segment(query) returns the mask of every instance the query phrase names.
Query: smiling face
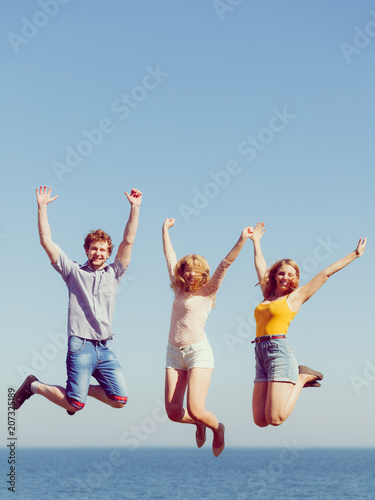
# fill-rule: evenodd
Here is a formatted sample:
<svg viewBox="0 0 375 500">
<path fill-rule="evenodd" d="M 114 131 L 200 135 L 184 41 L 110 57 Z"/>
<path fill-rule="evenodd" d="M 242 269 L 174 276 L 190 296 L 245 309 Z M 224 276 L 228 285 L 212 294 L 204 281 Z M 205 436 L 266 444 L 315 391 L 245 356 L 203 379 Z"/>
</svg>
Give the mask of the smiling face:
<svg viewBox="0 0 375 500">
<path fill-rule="evenodd" d="M 98 270 L 104 267 L 106 261 L 110 255 L 107 241 L 95 241 L 90 244 L 89 250 L 85 250 L 88 260 L 90 267 L 95 270 Z"/>
<path fill-rule="evenodd" d="M 275 276 L 276 286 L 279 291 L 283 294 L 289 293 L 294 286 L 297 279 L 297 275 L 296 271 L 292 265 L 286 264 L 282 264 L 279 268 Z"/>
<path fill-rule="evenodd" d="M 185 264 L 183 271 L 183 277 L 186 283 L 189 287 L 193 287 L 195 283 L 197 278 L 201 277 L 201 273 L 198 272 L 192 267 L 187 264 Z"/>
<path fill-rule="evenodd" d="M 292 259 L 282 259 L 273 264 L 267 271 L 262 283 L 264 287 L 263 290 L 264 297 L 268 299 L 273 300 L 278 297 L 288 294 L 297 289 L 299 285 L 300 273 L 297 263 Z"/>
<path fill-rule="evenodd" d="M 198 290 L 207 284 L 210 278 L 210 271 L 208 263 L 204 257 L 196 254 L 190 254 L 181 258 L 177 263 L 174 269 L 175 280 L 171 287 L 176 290 L 181 289 L 185 292 L 192 293 Z"/>
</svg>

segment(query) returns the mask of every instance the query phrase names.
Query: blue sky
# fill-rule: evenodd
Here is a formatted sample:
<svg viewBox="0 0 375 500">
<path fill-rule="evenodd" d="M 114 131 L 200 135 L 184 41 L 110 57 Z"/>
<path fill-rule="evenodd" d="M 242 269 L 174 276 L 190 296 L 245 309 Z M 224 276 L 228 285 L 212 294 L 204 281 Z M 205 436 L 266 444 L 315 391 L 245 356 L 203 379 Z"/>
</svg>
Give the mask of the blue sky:
<svg viewBox="0 0 375 500">
<path fill-rule="evenodd" d="M 375 377 L 375 341 L 370 325 L 373 260 L 374 167 L 373 162 L 375 7 L 373 2 L 235 1 L 152 2 L 22 1 L 6 6 L 1 21 L 2 80 L 1 157 L 5 175 L 1 200 L 0 252 L 1 256 L 3 333 L 6 348 L 1 393 L 22 383 L 25 372 L 34 372 L 43 382 L 64 385 L 67 294 L 62 278 L 53 270 L 37 239 L 35 188 L 46 183 L 59 197 L 48 209 L 54 241 L 75 261 L 84 262 L 83 239 L 90 228 L 104 228 L 119 245 L 130 208 L 123 192 L 137 186 L 144 195 L 132 261 L 117 300 L 114 322 L 115 350 L 123 366 L 129 390 L 129 404 L 120 412 L 90 399 L 83 412 L 72 417 L 40 397 L 33 397 L 17 415 L 18 446 L 123 446 L 133 450 L 141 446 L 194 446 L 194 428 L 169 422 L 163 413 L 164 365 L 172 300 L 161 244 L 161 226 L 166 217 L 177 218 L 170 234 L 178 257 L 194 251 L 207 257 L 213 271 L 247 225 L 265 221 L 264 254 L 269 264 L 283 257 L 293 257 L 300 265 L 304 283 L 318 271 L 355 249 L 359 237 L 369 237 L 365 255 L 335 276 L 301 310 L 288 331 L 299 363 L 308 365 L 326 374 L 321 390 L 304 390 L 291 418 L 280 428 L 259 429 L 252 423 L 251 402 L 254 369 L 252 312 L 261 297 L 253 266 L 251 244 L 246 246 L 227 274 L 205 328 L 214 350 L 216 364 L 206 405 L 227 425 L 227 446 L 281 446 L 285 441 L 303 446 L 374 446 L 373 420 Z"/>
</svg>

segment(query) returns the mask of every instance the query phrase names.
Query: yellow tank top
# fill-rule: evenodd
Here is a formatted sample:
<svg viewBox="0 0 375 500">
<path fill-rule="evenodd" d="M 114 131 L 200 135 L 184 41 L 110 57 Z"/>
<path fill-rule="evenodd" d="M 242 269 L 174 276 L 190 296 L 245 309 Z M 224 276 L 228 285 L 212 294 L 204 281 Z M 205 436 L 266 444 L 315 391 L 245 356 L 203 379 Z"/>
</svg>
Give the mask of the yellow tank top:
<svg viewBox="0 0 375 500">
<path fill-rule="evenodd" d="M 255 309 L 254 313 L 256 324 L 256 337 L 268 335 L 280 335 L 287 334 L 288 328 L 291 322 L 297 313 L 291 311 L 287 303 L 287 295 L 282 299 L 265 304 L 260 303 Z"/>
</svg>

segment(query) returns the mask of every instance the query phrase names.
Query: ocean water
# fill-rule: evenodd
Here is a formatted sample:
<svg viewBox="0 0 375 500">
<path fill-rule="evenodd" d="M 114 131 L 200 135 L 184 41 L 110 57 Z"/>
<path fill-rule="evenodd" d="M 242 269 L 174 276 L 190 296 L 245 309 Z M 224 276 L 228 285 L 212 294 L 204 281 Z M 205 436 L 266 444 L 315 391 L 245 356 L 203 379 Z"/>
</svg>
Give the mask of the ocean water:
<svg viewBox="0 0 375 500">
<path fill-rule="evenodd" d="M 214 458 L 210 449 L 172 448 L 149 448 L 132 451 L 127 449 L 85 448 L 34 449 L 22 448 L 16 450 L 15 493 L 9 491 L 6 476 L 9 471 L 8 450 L 1 449 L 2 477 L 0 499 L 45 500 L 86 500 L 140 499 L 209 500 L 285 500 L 301 499 L 314 500 L 375 500 L 375 448 L 349 449 L 300 449 L 291 447 L 277 448 L 227 448 L 220 457 Z"/>
</svg>

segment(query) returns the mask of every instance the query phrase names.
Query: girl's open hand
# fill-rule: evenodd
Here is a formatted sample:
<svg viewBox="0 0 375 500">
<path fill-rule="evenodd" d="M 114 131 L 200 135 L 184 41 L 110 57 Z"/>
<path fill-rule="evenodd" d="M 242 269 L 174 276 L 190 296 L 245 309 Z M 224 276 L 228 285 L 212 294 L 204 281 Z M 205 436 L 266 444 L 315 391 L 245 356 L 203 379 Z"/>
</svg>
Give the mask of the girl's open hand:
<svg viewBox="0 0 375 500">
<path fill-rule="evenodd" d="M 356 249 L 355 252 L 357 256 L 358 257 L 362 256 L 364 252 L 367 240 L 367 238 L 364 238 L 362 241 L 362 238 L 360 238 Z"/>
<path fill-rule="evenodd" d="M 250 236 L 250 238 L 254 241 L 259 241 L 263 235 L 266 231 L 266 230 L 264 227 L 264 223 L 258 222 L 253 231 L 253 232 Z"/>
</svg>

